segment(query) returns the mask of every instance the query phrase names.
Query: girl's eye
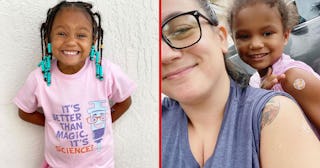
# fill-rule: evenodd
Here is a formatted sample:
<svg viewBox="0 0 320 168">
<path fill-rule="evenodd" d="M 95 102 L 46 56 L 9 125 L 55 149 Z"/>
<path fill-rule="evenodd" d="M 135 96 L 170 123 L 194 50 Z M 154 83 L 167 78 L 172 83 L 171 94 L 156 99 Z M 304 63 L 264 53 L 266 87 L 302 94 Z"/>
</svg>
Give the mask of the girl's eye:
<svg viewBox="0 0 320 168">
<path fill-rule="evenodd" d="M 264 32 L 263 35 L 263 36 L 267 37 L 265 36 L 269 36 L 273 34 L 272 32 Z"/>
<path fill-rule="evenodd" d="M 249 38 L 249 35 L 247 34 L 236 34 L 236 39 L 243 40 L 245 40 Z"/>
<path fill-rule="evenodd" d="M 88 36 L 85 34 L 78 34 L 77 37 L 80 38 L 86 38 Z"/>
<path fill-rule="evenodd" d="M 63 36 L 63 37 L 67 35 L 63 32 L 58 32 L 57 35 L 59 36 Z"/>
</svg>

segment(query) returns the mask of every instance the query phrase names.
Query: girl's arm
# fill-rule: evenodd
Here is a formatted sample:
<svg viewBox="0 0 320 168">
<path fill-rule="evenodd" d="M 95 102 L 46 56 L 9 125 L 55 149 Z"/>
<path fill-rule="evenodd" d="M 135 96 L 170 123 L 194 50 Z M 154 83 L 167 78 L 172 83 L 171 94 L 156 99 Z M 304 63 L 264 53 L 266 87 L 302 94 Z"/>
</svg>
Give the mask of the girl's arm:
<svg viewBox="0 0 320 168">
<path fill-rule="evenodd" d="M 284 90 L 285 91 L 294 97 L 301 107 L 302 109 L 309 119 L 320 132 L 320 80 L 315 77 L 312 73 L 297 68 L 293 68 L 291 69 L 290 69 L 285 72 L 286 76 L 286 77 L 281 84 Z"/>
<path fill-rule="evenodd" d="M 111 108 L 112 110 L 111 114 L 112 118 L 112 122 L 116 121 L 119 117 L 120 118 L 121 115 L 125 113 L 130 106 L 131 104 L 131 97 L 129 97 L 123 101 L 119 103 L 114 104 Z"/>
<path fill-rule="evenodd" d="M 23 111 L 24 110 L 19 109 L 18 111 L 19 117 L 23 120 L 37 125 L 44 126 L 45 124 L 45 118 L 44 114 L 37 111 L 36 111 L 32 113 L 28 113 Z"/>
<path fill-rule="evenodd" d="M 318 168 L 320 164 L 320 143 L 307 120 L 306 120 L 305 116 L 296 103 L 286 97 L 280 96 L 276 96 L 267 103 L 262 113 L 261 126 L 260 153 L 260 163 L 262 168 L 276 168 L 280 167 L 287 168 L 299 168 L 303 167 L 314 168 Z"/>
</svg>

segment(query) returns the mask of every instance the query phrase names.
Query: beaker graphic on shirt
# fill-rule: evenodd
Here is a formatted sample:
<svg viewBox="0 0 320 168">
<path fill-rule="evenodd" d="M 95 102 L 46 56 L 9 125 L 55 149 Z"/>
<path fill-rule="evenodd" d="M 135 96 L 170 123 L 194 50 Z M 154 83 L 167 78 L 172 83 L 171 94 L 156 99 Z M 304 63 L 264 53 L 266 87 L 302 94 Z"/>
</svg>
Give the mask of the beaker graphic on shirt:
<svg viewBox="0 0 320 168">
<path fill-rule="evenodd" d="M 93 139 L 94 141 L 97 145 L 97 150 L 100 151 L 101 147 L 101 141 L 102 141 L 105 130 L 106 124 L 106 107 L 102 106 L 107 102 L 104 100 L 101 100 L 97 101 L 92 101 L 88 103 L 92 106 L 86 111 L 88 112 L 90 116 L 87 119 L 87 121 L 90 125 L 91 129 L 93 133 Z"/>
</svg>

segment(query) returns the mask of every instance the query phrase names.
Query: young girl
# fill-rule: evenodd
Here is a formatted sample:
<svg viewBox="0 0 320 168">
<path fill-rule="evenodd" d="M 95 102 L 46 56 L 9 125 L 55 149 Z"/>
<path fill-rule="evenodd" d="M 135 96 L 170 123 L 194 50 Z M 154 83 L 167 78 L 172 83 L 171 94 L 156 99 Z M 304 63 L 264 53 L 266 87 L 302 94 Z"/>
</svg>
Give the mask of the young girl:
<svg viewBox="0 0 320 168">
<path fill-rule="evenodd" d="M 291 16 L 290 18 L 288 9 L 283 0 L 236 0 L 231 10 L 229 18 L 229 22 L 233 38 L 239 54 L 242 60 L 257 70 L 257 73 L 252 76 L 250 80 L 250 85 L 267 89 L 285 91 L 294 97 L 300 105 L 307 116 L 316 127 L 320 131 L 320 76 L 313 71 L 311 67 L 302 62 L 291 59 L 290 56 L 283 54 L 284 46 L 287 44 L 291 26 L 291 20 L 295 20 Z"/>
<path fill-rule="evenodd" d="M 20 90 L 14 100 L 15 104 L 19 107 L 19 116 L 24 120 L 36 124 L 45 126 L 45 163 L 44 167 L 81 167 L 85 168 L 92 167 L 103 167 L 114 168 L 113 146 L 112 122 L 119 118 L 129 107 L 131 103 L 131 95 L 136 86 L 121 70 L 118 66 L 105 59 L 102 58 L 103 40 L 103 30 L 101 26 L 100 14 L 91 12 L 92 5 L 84 2 L 69 2 L 63 1 L 47 11 L 47 19 L 42 25 L 40 30 L 43 55 L 39 67 L 30 74 L 24 85 Z M 110 108 L 109 101 L 116 103 Z M 38 108 L 42 108 L 43 113 L 38 112 Z"/>
</svg>

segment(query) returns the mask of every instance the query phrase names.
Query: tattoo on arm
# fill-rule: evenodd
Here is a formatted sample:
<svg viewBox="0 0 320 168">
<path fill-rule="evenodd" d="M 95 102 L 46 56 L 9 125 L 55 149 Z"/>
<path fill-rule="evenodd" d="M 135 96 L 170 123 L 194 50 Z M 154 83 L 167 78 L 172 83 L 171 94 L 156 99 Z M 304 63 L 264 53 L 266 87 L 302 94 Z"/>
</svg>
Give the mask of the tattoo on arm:
<svg viewBox="0 0 320 168">
<path fill-rule="evenodd" d="M 275 102 L 272 98 L 265 106 L 262 112 L 262 116 L 261 120 L 260 129 L 261 130 L 266 126 L 272 123 L 273 120 L 275 119 L 279 112 L 280 107 L 280 103 L 279 102 Z"/>
</svg>

